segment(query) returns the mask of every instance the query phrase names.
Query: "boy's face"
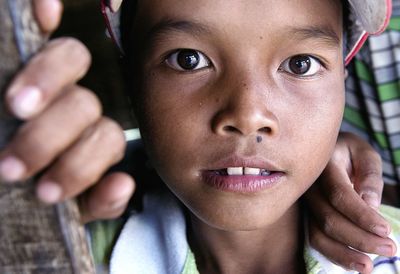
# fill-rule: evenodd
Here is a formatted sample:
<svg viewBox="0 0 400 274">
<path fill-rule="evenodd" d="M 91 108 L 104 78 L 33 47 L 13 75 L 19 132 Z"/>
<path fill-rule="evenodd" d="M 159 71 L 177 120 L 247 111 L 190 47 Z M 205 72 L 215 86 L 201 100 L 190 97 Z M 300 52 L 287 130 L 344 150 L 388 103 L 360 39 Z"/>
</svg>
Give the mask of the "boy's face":
<svg viewBox="0 0 400 274">
<path fill-rule="evenodd" d="M 136 109 L 143 139 L 152 163 L 163 180 L 182 202 L 201 220 L 212 226 L 228 230 L 248 230 L 264 227 L 277 221 L 317 178 L 327 163 L 335 144 L 344 105 L 344 69 L 342 51 L 342 13 L 340 1 L 328 0 L 148 0 L 139 2 L 135 32 L 136 41 L 143 47 L 140 87 L 136 94 Z"/>
</svg>

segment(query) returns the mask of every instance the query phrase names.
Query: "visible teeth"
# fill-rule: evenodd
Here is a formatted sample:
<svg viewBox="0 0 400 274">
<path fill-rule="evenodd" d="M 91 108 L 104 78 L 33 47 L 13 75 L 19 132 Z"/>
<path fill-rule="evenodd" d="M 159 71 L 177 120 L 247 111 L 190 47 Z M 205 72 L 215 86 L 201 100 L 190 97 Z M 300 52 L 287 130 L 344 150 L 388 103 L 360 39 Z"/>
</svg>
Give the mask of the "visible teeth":
<svg viewBox="0 0 400 274">
<path fill-rule="evenodd" d="M 228 167 L 227 170 L 228 175 L 243 175 L 243 167 Z"/>
<path fill-rule="evenodd" d="M 249 175 L 260 175 L 260 170 L 259 168 L 255 168 L 245 167 L 244 170 L 244 174 Z"/>
<path fill-rule="evenodd" d="M 229 167 L 226 169 L 226 173 L 229 175 L 255 175 L 268 176 L 272 173 L 269 171 L 264 169 L 247 167 Z"/>
</svg>

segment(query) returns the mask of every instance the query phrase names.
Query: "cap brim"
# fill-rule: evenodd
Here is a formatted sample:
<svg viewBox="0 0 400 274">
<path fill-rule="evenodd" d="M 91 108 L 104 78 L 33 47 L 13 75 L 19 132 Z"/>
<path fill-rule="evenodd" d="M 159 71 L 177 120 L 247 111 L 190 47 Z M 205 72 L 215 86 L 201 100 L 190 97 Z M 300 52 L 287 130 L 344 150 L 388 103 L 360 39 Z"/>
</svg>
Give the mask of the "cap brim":
<svg viewBox="0 0 400 274">
<path fill-rule="evenodd" d="M 375 35 L 381 33 L 387 26 L 390 19 L 392 8 L 392 0 L 348 0 L 350 6 L 349 23 L 347 37 L 347 43 L 345 52 L 346 54 L 345 63 L 348 64 L 353 57 L 357 54 L 369 35 Z"/>
<path fill-rule="evenodd" d="M 360 22 L 366 32 L 370 34 L 377 34 L 383 31 L 386 27 L 389 21 L 390 16 L 391 12 L 391 0 L 347 0 L 350 4 L 352 12 L 354 12 L 357 18 Z"/>
</svg>

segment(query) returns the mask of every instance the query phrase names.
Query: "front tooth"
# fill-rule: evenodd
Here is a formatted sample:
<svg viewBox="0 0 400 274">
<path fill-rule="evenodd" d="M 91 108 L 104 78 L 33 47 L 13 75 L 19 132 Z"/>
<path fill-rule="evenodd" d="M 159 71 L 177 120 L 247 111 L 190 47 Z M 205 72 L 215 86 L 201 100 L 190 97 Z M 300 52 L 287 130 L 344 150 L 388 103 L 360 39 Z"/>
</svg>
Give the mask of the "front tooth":
<svg viewBox="0 0 400 274">
<path fill-rule="evenodd" d="M 244 174 L 249 175 L 260 175 L 260 170 L 259 168 L 255 168 L 245 167 L 244 170 Z"/>
<path fill-rule="evenodd" d="M 227 171 L 228 175 L 243 175 L 243 167 L 231 167 L 227 168 Z"/>
</svg>

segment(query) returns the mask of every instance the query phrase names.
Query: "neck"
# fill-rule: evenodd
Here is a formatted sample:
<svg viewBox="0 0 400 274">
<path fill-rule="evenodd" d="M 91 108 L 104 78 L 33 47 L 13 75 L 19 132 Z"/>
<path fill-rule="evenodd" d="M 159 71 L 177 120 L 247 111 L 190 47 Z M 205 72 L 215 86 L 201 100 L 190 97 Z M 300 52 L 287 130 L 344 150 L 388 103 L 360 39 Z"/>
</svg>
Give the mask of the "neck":
<svg viewBox="0 0 400 274">
<path fill-rule="evenodd" d="M 262 273 L 266 274 L 271 273 L 304 273 L 303 248 L 303 226 L 299 207 L 296 203 L 287 213 L 275 223 L 267 227 L 252 231 L 224 231 L 211 227 L 192 215 L 191 218 L 191 233 L 189 233 L 189 239 L 190 245 L 195 255 L 198 268 L 201 273 Z"/>
</svg>

